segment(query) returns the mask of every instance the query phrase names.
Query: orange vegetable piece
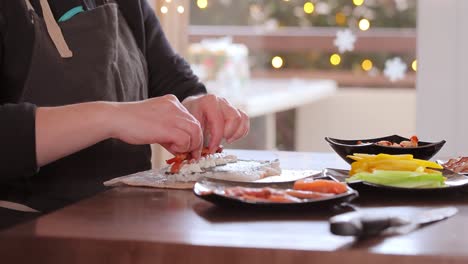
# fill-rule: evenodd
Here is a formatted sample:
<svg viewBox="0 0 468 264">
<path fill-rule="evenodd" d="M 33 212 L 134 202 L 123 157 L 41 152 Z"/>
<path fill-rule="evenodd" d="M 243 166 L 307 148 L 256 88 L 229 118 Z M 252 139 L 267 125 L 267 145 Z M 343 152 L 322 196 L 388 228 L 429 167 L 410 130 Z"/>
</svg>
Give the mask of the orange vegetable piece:
<svg viewBox="0 0 468 264">
<path fill-rule="evenodd" d="M 192 159 L 192 157 L 191 153 L 177 153 L 173 158 L 166 160 L 167 165 L 168 164 L 173 164 L 171 168 L 171 173 L 178 173 L 180 170 L 183 161 Z M 204 147 L 201 152 L 201 156 L 207 156 L 209 153 L 209 149 L 206 147 Z M 219 145 L 215 152 L 220 154 L 223 150 L 223 146 Z"/>
<path fill-rule="evenodd" d="M 317 192 L 324 193 L 329 193 L 338 194 L 343 193 L 347 191 L 347 187 L 346 184 L 330 180 L 320 180 L 322 179 L 315 180 L 310 178 L 308 179 L 304 179 L 296 181 L 293 188 L 296 190 L 301 190 Z"/>
<path fill-rule="evenodd" d="M 175 174 L 178 173 L 179 173 L 180 169 L 182 166 L 182 161 L 177 161 L 173 163 L 171 167 L 171 171 L 170 169 L 171 173 Z"/>
</svg>

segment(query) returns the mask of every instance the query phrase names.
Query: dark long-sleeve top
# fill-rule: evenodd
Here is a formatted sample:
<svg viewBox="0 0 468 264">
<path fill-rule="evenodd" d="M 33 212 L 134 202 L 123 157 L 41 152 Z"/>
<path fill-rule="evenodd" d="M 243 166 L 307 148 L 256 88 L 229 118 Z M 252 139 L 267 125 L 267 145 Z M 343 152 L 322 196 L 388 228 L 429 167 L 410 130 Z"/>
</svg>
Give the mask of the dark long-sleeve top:
<svg viewBox="0 0 468 264">
<path fill-rule="evenodd" d="M 26 10 L 24 0 L 0 0 L 0 184 L 7 181 L 27 178 L 33 176 L 37 172 L 35 142 L 35 105 L 28 103 L 18 103 L 18 99 L 22 93 L 30 62 L 34 43 L 34 31 L 29 15 Z M 149 82 L 148 93 L 150 97 L 172 94 L 176 95 L 181 101 L 188 96 L 206 92 L 205 88 L 198 80 L 186 62 L 172 50 L 164 34 L 160 24 L 152 9 L 145 0 L 116 0 L 120 10 L 130 26 L 137 44 L 145 56 L 148 64 Z M 57 19 L 65 12 L 73 7 L 78 2 L 90 3 L 95 0 L 49 0 L 53 13 Z M 41 16 L 39 0 L 30 0 L 37 13 Z"/>
</svg>

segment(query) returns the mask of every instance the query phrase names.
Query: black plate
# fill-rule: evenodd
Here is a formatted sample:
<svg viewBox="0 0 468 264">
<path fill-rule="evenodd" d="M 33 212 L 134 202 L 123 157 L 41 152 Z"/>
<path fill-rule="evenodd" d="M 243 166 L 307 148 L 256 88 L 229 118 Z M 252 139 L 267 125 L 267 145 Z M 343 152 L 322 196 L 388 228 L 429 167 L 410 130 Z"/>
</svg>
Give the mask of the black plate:
<svg viewBox="0 0 468 264">
<path fill-rule="evenodd" d="M 428 160 L 434 156 L 444 145 L 446 143 L 445 139 L 439 142 L 429 142 L 419 141 L 418 147 L 407 148 L 397 147 L 391 147 L 376 145 L 374 143 L 384 140 L 392 142 L 399 142 L 410 139 L 397 135 L 368 139 L 359 139 L 347 140 L 325 137 L 325 139 L 336 153 L 347 162 L 350 164 L 354 161 L 346 157 L 355 153 L 376 154 L 382 153 L 395 155 L 396 154 L 412 154 L 414 158 Z M 357 144 L 358 141 L 364 142 L 366 144 Z"/>
<path fill-rule="evenodd" d="M 280 189 L 292 189 L 295 181 L 276 183 L 258 183 L 236 182 L 231 182 L 205 178 L 196 183 L 193 190 L 195 195 L 205 200 L 220 206 L 236 206 L 260 208 L 292 208 L 315 207 L 330 207 L 350 201 L 358 197 L 358 192 L 349 187 L 347 192 L 333 196 L 319 199 L 304 199 L 304 201 L 299 203 L 285 203 L 263 202 L 257 202 L 247 201 L 223 195 L 223 194 L 212 192 L 209 191 L 217 190 L 221 190 L 227 187 L 241 186 L 242 187 L 253 187 L 257 188 L 268 187 Z M 332 177 L 324 176 L 314 177 L 316 178 L 334 180 Z M 209 192 L 209 194 L 204 194 L 205 192 Z"/>
<path fill-rule="evenodd" d="M 468 188 L 468 176 L 458 174 L 446 169 L 442 169 L 442 174 L 447 178 L 445 182 L 446 186 L 441 187 L 429 188 L 411 188 L 397 187 L 377 184 L 363 181 L 349 182 L 348 185 L 356 189 L 361 191 L 364 186 L 367 190 L 370 187 L 377 190 L 384 190 L 413 193 L 416 192 L 420 193 L 429 192 L 442 192 L 458 190 L 464 189 Z M 333 169 L 326 169 L 322 172 L 323 176 L 332 177 L 338 181 L 345 182 L 345 179 L 349 177 L 349 170 Z"/>
</svg>

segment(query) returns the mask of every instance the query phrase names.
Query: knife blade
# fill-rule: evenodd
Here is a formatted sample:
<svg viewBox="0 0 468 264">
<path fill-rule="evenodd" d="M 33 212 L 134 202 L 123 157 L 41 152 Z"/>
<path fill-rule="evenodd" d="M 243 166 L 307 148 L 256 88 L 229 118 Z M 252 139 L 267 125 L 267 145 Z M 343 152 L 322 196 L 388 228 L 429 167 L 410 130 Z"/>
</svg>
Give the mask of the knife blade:
<svg viewBox="0 0 468 264">
<path fill-rule="evenodd" d="M 423 225 L 443 220 L 452 216 L 458 212 L 458 209 L 454 207 L 443 207 L 427 210 L 423 210 L 410 215 L 403 215 L 396 213 L 385 212 L 384 210 L 367 210 L 345 213 L 333 217 L 329 219 L 330 226 L 330 230 L 334 235 L 365 237 L 378 235 L 393 229 L 394 232 L 402 234 L 410 232 L 418 228 Z"/>
</svg>

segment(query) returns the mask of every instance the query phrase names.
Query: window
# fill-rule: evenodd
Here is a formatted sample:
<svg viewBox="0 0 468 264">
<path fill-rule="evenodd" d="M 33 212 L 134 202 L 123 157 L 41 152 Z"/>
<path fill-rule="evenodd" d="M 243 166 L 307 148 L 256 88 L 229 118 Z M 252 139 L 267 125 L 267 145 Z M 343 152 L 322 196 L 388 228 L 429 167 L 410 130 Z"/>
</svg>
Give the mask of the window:
<svg viewBox="0 0 468 264">
<path fill-rule="evenodd" d="M 417 0 L 192 0 L 156 0 L 156 8 L 161 20 L 167 22 L 166 33 L 173 39 L 183 35 L 187 41 L 187 48 L 180 50 L 192 64 L 194 70 L 207 85 L 210 91 L 228 98 L 241 108 L 259 91 L 266 100 L 256 100 L 260 109 L 247 108 L 254 118 L 249 139 L 233 147 L 246 148 L 295 150 L 304 151 L 331 151 L 323 139 L 324 135 L 339 138 L 369 138 L 392 134 L 410 136 L 416 132 L 416 94 L 415 87 L 417 70 L 416 49 Z M 177 10 L 178 5 L 184 5 L 183 19 L 170 18 L 170 14 L 182 16 Z M 290 98 L 295 93 L 303 89 L 302 98 Z M 186 28 L 178 27 L 182 20 L 188 24 Z M 328 88 L 332 82 L 334 89 L 332 93 Z M 324 95 L 314 97 L 314 93 Z"/>
<path fill-rule="evenodd" d="M 240 1 L 228 0 L 199 0 L 191 2 L 189 37 L 190 43 L 196 43 L 206 39 L 222 38 L 228 36 L 232 38 L 232 42 L 245 45 L 249 51 L 250 65 L 252 77 L 294 77 L 335 79 L 340 86 L 391 87 L 415 87 L 415 72 L 417 68 L 416 53 L 416 0 L 332 0 L 328 1 L 280 0 L 244 0 Z M 401 62 L 406 71 L 401 80 L 396 73 L 396 80 L 386 77 L 384 73 L 385 65 L 388 61 L 396 63 Z M 354 48 L 340 50 L 334 43 L 338 35 L 343 36 L 342 47 L 352 44 L 349 36 L 356 39 Z M 194 56 L 194 63 L 203 65 L 199 57 Z M 206 67 L 212 67 L 208 59 Z"/>
</svg>

